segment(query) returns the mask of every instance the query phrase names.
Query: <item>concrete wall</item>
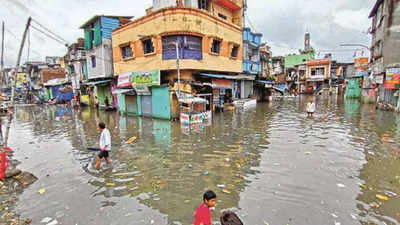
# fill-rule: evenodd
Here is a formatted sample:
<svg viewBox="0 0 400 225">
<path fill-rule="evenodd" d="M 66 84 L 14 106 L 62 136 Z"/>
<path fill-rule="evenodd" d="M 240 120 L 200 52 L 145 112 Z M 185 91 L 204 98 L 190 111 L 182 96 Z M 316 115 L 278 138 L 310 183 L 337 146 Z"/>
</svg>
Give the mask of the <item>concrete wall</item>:
<svg viewBox="0 0 400 225">
<path fill-rule="evenodd" d="M 307 61 L 312 60 L 315 58 L 314 54 L 310 53 L 309 54 L 293 55 L 289 56 L 285 56 L 284 63 L 285 69 L 290 68 L 291 68 L 297 65 L 301 65 L 306 64 Z"/>
<path fill-rule="evenodd" d="M 90 50 L 87 50 L 87 59 L 86 57 L 88 68 L 88 79 L 91 80 L 91 79 L 104 78 L 113 77 L 112 51 L 112 49 L 111 40 L 104 38 L 103 37 L 103 41 L 101 45 L 97 46 Z M 96 67 L 93 68 L 91 59 L 92 55 L 96 57 Z"/>
<path fill-rule="evenodd" d="M 188 8 L 169 8 L 151 14 L 134 21 L 123 27 L 113 31 L 113 47 L 114 75 L 122 74 L 123 73 L 156 69 L 165 70 L 176 70 L 176 60 L 162 60 L 162 35 L 180 34 L 201 36 L 202 40 L 203 60 L 181 60 L 181 69 L 208 70 L 227 72 L 242 72 L 242 32 L 241 27 L 215 17 L 203 10 Z M 140 38 L 144 36 L 151 36 L 155 49 L 155 54 L 143 55 L 143 46 Z M 120 46 L 127 43 L 131 44 L 135 57 L 128 60 L 123 60 Z M 211 54 L 211 45 L 214 38 L 222 38 L 221 51 L 220 55 Z M 238 57 L 234 60 L 230 56 L 233 44 L 240 45 Z"/>
</svg>

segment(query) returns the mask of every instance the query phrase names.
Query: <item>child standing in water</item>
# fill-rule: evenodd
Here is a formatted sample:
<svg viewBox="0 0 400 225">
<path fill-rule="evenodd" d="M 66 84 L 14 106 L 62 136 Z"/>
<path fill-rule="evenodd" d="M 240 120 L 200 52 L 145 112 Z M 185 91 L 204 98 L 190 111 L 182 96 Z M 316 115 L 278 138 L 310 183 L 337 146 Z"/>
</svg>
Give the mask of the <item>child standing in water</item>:
<svg viewBox="0 0 400 225">
<path fill-rule="evenodd" d="M 210 225 L 212 224 L 211 213 L 210 208 L 213 208 L 215 206 L 216 202 L 216 195 L 212 190 L 205 192 L 203 196 L 203 202 L 197 209 L 195 213 L 194 224 L 195 225 Z"/>
<path fill-rule="evenodd" d="M 307 113 L 308 117 L 313 117 L 313 115 L 315 111 L 316 107 L 314 102 L 313 101 L 311 97 L 307 105 Z"/>
</svg>

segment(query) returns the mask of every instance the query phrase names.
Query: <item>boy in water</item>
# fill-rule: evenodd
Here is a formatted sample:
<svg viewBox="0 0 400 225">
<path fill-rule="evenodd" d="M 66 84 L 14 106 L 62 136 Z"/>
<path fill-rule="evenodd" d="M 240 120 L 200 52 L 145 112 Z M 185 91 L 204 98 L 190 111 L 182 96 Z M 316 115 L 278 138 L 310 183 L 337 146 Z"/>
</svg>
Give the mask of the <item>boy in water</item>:
<svg viewBox="0 0 400 225">
<path fill-rule="evenodd" d="M 194 224 L 195 225 L 211 225 L 212 223 L 210 208 L 212 208 L 215 206 L 217 197 L 215 193 L 213 191 L 209 190 L 210 191 L 205 192 L 203 196 L 203 202 L 197 209 L 195 213 Z"/>
<path fill-rule="evenodd" d="M 239 217 L 233 212 L 229 211 L 224 211 L 220 219 L 221 225 L 243 225 L 243 224 Z"/>
<path fill-rule="evenodd" d="M 111 163 L 110 162 L 109 153 L 111 150 L 111 136 L 109 131 L 106 127 L 105 123 L 101 122 L 98 124 L 98 128 L 99 132 L 101 132 L 99 141 L 100 151 L 100 152 L 97 158 L 96 159 L 96 169 L 99 170 L 100 168 L 102 158 L 105 158 L 107 164 Z"/>
<path fill-rule="evenodd" d="M 315 108 L 316 108 L 315 104 L 312 99 L 313 98 L 310 98 L 309 103 L 307 105 L 307 111 L 308 117 L 313 117 L 313 113 L 315 112 Z"/>
</svg>

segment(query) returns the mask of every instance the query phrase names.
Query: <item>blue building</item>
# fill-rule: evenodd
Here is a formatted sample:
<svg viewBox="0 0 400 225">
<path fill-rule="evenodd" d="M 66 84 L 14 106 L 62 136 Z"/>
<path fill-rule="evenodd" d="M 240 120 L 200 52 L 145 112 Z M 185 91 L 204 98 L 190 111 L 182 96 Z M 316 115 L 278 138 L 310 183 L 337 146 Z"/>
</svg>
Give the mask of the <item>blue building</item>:
<svg viewBox="0 0 400 225">
<path fill-rule="evenodd" d="M 253 33 L 250 28 L 244 28 L 243 31 L 243 72 L 249 74 L 253 75 L 257 75 L 261 74 L 262 70 L 262 67 L 260 53 L 260 49 L 262 42 L 262 34 L 260 33 Z"/>
</svg>

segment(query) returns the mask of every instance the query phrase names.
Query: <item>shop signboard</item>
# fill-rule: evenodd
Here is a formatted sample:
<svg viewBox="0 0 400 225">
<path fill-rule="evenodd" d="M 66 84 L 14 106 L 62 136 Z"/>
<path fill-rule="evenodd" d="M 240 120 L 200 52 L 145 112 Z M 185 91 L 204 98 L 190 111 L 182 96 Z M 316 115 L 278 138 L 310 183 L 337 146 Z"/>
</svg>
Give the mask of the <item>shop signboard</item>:
<svg viewBox="0 0 400 225">
<path fill-rule="evenodd" d="M 212 83 L 213 88 L 219 88 L 232 89 L 233 82 L 231 80 L 221 79 L 214 79 L 213 78 Z"/>
<path fill-rule="evenodd" d="M 160 70 L 150 70 L 152 71 L 137 72 L 133 72 L 131 75 L 130 79 L 132 83 L 132 85 L 154 86 L 159 86 L 160 84 Z"/>
<path fill-rule="evenodd" d="M 388 68 L 386 71 L 386 78 L 385 83 L 384 85 L 385 89 L 389 90 L 400 89 L 400 68 Z"/>
<path fill-rule="evenodd" d="M 117 87 L 120 88 L 130 87 L 132 86 L 131 77 L 132 73 L 123 73 L 125 74 L 120 74 L 118 77 L 118 82 Z"/>
<path fill-rule="evenodd" d="M 356 58 L 354 62 L 354 66 L 356 71 L 366 71 L 368 70 L 369 62 L 369 58 L 367 57 L 363 57 L 359 58 Z"/>
<path fill-rule="evenodd" d="M 382 75 L 376 75 L 375 80 L 376 83 L 379 84 L 383 84 L 384 82 L 384 76 Z"/>
</svg>

